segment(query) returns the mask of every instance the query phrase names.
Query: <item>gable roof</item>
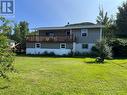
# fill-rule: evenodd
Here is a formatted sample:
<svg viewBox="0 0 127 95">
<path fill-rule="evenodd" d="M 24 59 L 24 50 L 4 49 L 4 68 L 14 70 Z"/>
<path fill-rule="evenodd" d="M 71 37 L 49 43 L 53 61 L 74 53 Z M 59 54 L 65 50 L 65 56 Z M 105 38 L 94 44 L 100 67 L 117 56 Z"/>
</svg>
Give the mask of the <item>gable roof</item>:
<svg viewBox="0 0 127 95">
<path fill-rule="evenodd" d="M 69 24 L 64 26 L 58 27 L 39 27 L 34 29 L 37 30 L 61 30 L 74 29 L 88 28 L 102 28 L 105 26 L 97 24 L 96 24 L 89 22 L 83 22 L 83 23 Z"/>
</svg>

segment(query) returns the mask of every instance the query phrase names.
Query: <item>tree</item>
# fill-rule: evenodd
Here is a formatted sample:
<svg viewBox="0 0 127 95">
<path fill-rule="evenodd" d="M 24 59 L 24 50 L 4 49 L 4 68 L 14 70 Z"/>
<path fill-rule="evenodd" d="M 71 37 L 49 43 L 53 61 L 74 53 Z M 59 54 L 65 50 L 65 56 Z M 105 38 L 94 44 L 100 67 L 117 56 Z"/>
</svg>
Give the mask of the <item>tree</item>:
<svg viewBox="0 0 127 95">
<path fill-rule="evenodd" d="M 103 8 L 101 8 L 103 9 L 99 8 L 99 15 L 98 15 L 96 20 L 97 24 L 105 25 L 109 25 L 110 23 L 111 22 L 109 16 L 108 18 L 108 13 L 106 12 L 104 12 Z"/>
<path fill-rule="evenodd" d="M 25 48 L 26 44 L 26 36 L 28 35 L 29 31 L 28 23 L 26 21 L 22 21 L 18 24 L 15 24 L 14 29 L 14 31 L 13 38 L 16 42 L 21 44 L 21 47 L 24 51 L 26 47 Z"/>
<path fill-rule="evenodd" d="M 9 38 L 11 38 L 12 30 L 12 22 L 14 21 L 8 20 L 4 17 L 0 17 L 0 27 L 1 33 Z M 4 32 L 3 33 L 3 31 L 4 31 Z"/>
<path fill-rule="evenodd" d="M 25 21 L 21 21 L 19 24 L 20 32 L 21 36 L 20 34 L 21 38 L 21 46 L 24 51 L 26 48 L 26 36 L 27 36 L 29 32 L 28 23 Z"/>
<path fill-rule="evenodd" d="M 103 62 L 105 58 L 111 58 L 112 56 L 112 51 L 111 47 L 109 47 L 105 40 L 103 40 L 101 41 L 96 43 L 96 44 L 92 49 L 92 53 L 101 59 L 100 63 L 101 62 Z"/>
<path fill-rule="evenodd" d="M 13 31 L 14 29 L 13 40 L 14 40 L 19 43 L 21 43 L 22 40 L 20 30 L 20 26 L 17 24 L 15 24 L 14 28 Z"/>
<path fill-rule="evenodd" d="M 124 36 L 127 37 L 127 2 L 125 2 L 122 4 L 123 5 L 118 7 L 118 11 L 117 15 L 116 24 L 118 29 L 118 33 L 120 36 Z"/>
<path fill-rule="evenodd" d="M 106 39 L 112 38 L 114 34 L 115 29 L 115 25 L 113 17 L 109 18 L 108 15 L 108 13 L 106 12 L 104 12 L 103 8 L 101 8 L 103 9 L 99 8 L 99 15 L 98 15 L 96 20 L 97 24 L 104 25 L 103 32 L 103 37 Z"/>
<path fill-rule="evenodd" d="M 9 71 L 13 71 L 14 70 L 13 63 L 14 59 L 14 55 L 9 46 L 8 45 L 8 40 L 7 35 L 9 31 L 11 28 L 12 27 L 8 25 L 9 22 L 10 21 L 3 17 L 0 17 L 0 21 L 2 22 L 0 26 L 0 31 L 1 29 L 0 36 L 0 77 L 7 78 L 6 72 Z"/>
</svg>

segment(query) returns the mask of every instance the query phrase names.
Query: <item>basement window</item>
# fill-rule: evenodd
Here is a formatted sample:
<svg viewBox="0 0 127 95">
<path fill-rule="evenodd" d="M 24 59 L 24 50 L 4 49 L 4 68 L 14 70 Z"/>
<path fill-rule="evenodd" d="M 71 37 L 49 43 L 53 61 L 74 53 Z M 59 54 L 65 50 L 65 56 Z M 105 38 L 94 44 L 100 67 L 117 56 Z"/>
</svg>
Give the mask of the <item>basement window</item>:
<svg viewBox="0 0 127 95">
<path fill-rule="evenodd" d="M 82 49 L 88 49 L 88 44 L 82 44 Z"/>
<path fill-rule="evenodd" d="M 35 48 L 41 48 L 41 43 L 36 43 L 35 46 Z"/>
<path fill-rule="evenodd" d="M 62 49 L 66 49 L 66 43 L 60 43 L 60 48 Z"/>
</svg>

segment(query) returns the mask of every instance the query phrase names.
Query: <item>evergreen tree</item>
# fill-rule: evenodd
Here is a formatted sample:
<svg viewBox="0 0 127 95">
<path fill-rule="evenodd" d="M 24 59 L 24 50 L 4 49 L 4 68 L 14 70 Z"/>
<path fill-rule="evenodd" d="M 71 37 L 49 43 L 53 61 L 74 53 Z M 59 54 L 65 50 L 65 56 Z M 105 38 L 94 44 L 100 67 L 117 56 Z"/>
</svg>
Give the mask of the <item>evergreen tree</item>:
<svg viewBox="0 0 127 95">
<path fill-rule="evenodd" d="M 20 34 L 21 38 L 21 42 L 22 40 L 21 44 L 24 50 L 26 47 L 25 48 L 26 44 L 26 36 L 27 36 L 29 32 L 28 23 L 25 21 L 21 21 L 19 24 L 20 30 L 20 32 L 21 36 Z"/>
<path fill-rule="evenodd" d="M 26 44 L 26 37 L 29 33 L 29 29 L 28 24 L 26 21 L 22 21 L 18 24 L 15 24 L 14 29 L 14 31 L 13 38 L 16 42 L 21 44 L 21 47 L 24 51 L 26 47 L 25 48 Z"/>
<path fill-rule="evenodd" d="M 104 12 L 103 8 L 101 8 L 103 9 L 99 8 L 99 15 L 98 15 L 96 20 L 97 24 L 103 25 L 104 26 L 103 31 L 103 38 L 108 39 L 112 38 L 114 35 L 115 29 L 116 31 L 115 23 L 113 17 L 110 18 L 108 17 L 108 13 L 106 12 Z"/>
<path fill-rule="evenodd" d="M 127 37 L 127 2 L 125 2 L 121 5 L 123 6 L 118 7 L 118 11 L 117 15 L 116 24 L 118 29 L 118 33 L 119 35 Z"/>
</svg>

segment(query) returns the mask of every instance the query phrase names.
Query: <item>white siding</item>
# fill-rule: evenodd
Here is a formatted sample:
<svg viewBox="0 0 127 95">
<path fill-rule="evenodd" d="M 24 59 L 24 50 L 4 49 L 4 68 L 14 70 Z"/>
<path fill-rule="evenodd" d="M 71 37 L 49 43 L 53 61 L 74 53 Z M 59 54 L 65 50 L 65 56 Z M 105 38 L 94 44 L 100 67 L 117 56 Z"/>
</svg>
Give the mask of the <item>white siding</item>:
<svg viewBox="0 0 127 95">
<path fill-rule="evenodd" d="M 27 48 L 26 50 L 26 54 L 43 54 L 44 52 L 51 53 L 52 52 L 56 54 L 57 55 L 65 55 L 63 54 L 68 55 L 71 51 L 71 49 L 49 49 L 35 48 Z"/>
<path fill-rule="evenodd" d="M 75 52 L 85 53 L 86 52 L 90 52 L 92 48 L 95 44 L 93 43 L 88 43 L 88 49 L 83 49 L 82 46 L 83 43 L 76 43 L 75 46 L 76 47 L 75 50 L 76 48 Z"/>
</svg>

